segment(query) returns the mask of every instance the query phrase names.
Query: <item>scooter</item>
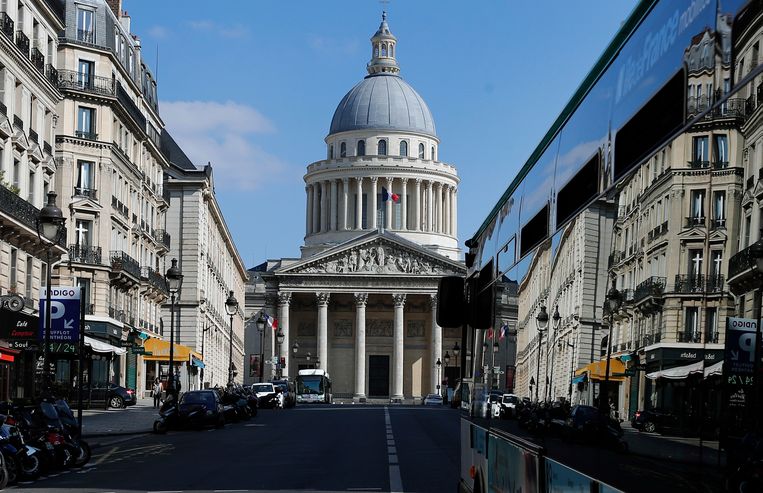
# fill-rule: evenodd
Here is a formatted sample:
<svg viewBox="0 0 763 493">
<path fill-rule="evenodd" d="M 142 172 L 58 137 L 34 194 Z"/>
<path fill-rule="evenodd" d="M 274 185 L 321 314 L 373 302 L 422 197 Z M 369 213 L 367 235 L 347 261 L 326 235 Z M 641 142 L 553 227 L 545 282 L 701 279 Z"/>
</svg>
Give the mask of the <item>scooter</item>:
<svg viewBox="0 0 763 493">
<path fill-rule="evenodd" d="M 153 431 L 158 434 L 163 434 L 167 432 L 170 427 L 177 427 L 179 420 L 179 412 L 177 404 L 173 398 L 169 397 L 162 406 L 159 412 L 159 418 L 155 420 L 153 427 Z"/>
<path fill-rule="evenodd" d="M 62 431 L 67 442 L 73 449 L 75 467 L 82 467 L 88 463 L 91 457 L 91 450 L 89 444 L 80 437 L 79 424 L 67 402 L 64 400 L 59 400 L 55 402 L 55 407 L 63 427 Z"/>
</svg>

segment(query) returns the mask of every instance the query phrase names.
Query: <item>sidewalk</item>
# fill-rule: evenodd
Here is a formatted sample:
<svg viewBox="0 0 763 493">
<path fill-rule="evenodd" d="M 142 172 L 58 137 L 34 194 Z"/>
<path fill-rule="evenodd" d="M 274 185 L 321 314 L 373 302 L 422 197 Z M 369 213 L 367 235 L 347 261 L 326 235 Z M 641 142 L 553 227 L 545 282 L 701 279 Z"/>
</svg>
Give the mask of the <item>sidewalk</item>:
<svg viewBox="0 0 763 493">
<path fill-rule="evenodd" d="M 158 417 L 158 409 L 153 407 L 153 399 L 138 399 L 136 405 L 121 409 L 91 409 L 83 410 L 83 437 L 97 437 L 146 433 L 151 432 L 154 420 Z"/>
<path fill-rule="evenodd" d="M 630 453 L 646 457 L 689 464 L 699 464 L 716 467 L 719 465 L 719 442 L 704 440 L 700 449 L 699 438 L 664 436 L 657 433 L 650 433 L 640 432 L 625 422 L 620 425 L 625 433 L 623 438 L 627 441 Z M 720 465 L 725 465 L 726 451 L 720 451 Z"/>
</svg>

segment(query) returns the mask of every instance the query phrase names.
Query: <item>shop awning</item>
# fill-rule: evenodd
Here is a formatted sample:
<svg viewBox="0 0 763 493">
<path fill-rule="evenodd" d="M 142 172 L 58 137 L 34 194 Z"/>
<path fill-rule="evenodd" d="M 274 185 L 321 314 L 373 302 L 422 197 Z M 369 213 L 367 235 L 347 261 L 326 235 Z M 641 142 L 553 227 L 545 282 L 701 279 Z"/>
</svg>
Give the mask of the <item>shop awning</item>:
<svg viewBox="0 0 763 493">
<path fill-rule="evenodd" d="M 606 366 L 606 359 L 599 361 L 593 362 L 577 370 L 576 375 L 588 374 L 589 380 L 596 380 L 601 381 L 605 380 Z M 612 381 L 621 382 L 625 380 L 625 366 L 623 362 L 616 358 L 611 358 L 610 363 L 609 380 Z"/>
<path fill-rule="evenodd" d="M 128 351 L 124 348 L 120 348 L 112 345 L 103 341 L 84 335 L 84 341 L 85 345 L 90 346 L 94 352 L 103 353 L 112 353 L 120 355 L 125 353 Z"/>
<path fill-rule="evenodd" d="M 192 354 L 190 358 L 191 360 L 191 365 L 195 366 L 199 368 L 205 368 L 205 365 L 202 360 L 201 360 L 193 355 Z"/>
<path fill-rule="evenodd" d="M 722 360 L 714 364 L 705 368 L 704 375 L 705 377 L 721 375 L 723 368 L 723 360 Z"/>
<path fill-rule="evenodd" d="M 146 352 L 152 354 L 143 356 L 144 361 L 169 361 L 170 342 L 154 338 L 146 340 L 143 347 Z M 174 343 L 173 360 L 179 363 L 183 361 L 188 362 L 191 354 L 201 362 L 201 355 L 189 347 Z"/>
<path fill-rule="evenodd" d="M 686 378 L 692 374 L 704 374 L 705 379 L 706 377 L 716 375 L 720 375 L 722 372 L 723 361 L 717 362 L 710 366 L 704 367 L 704 361 L 698 361 L 687 365 L 666 369 L 646 374 L 646 377 L 653 380 L 663 378 L 677 380 Z"/>
<path fill-rule="evenodd" d="M 579 375 L 574 377 L 571 382 L 572 382 L 573 385 L 576 384 L 583 382 L 584 382 L 586 377 L 584 373 L 583 375 Z"/>
</svg>

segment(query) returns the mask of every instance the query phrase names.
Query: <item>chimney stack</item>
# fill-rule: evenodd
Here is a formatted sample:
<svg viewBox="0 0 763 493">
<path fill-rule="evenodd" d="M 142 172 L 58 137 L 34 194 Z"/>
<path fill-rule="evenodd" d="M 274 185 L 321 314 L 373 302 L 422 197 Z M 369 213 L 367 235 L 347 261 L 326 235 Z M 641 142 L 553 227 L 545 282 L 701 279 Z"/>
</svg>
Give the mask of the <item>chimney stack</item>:
<svg viewBox="0 0 763 493">
<path fill-rule="evenodd" d="M 121 18 L 122 14 L 122 0 L 107 0 L 107 3 L 114 14 L 118 19 Z"/>
</svg>

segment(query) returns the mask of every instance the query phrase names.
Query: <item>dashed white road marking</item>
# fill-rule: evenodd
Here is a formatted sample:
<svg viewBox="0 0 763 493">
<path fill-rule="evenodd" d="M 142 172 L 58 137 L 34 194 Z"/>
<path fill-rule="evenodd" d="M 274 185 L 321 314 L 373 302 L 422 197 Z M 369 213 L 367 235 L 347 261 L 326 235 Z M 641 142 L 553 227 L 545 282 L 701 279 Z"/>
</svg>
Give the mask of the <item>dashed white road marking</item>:
<svg viewBox="0 0 763 493">
<path fill-rule="evenodd" d="M 387 435 L 387 446 L 390 484 L 390 493 L 404 493 L 398 460 L 394 437 L 392 430 L 390 417 L 388 407 L 384 406 L 385 424 Z"/>
</svg>

